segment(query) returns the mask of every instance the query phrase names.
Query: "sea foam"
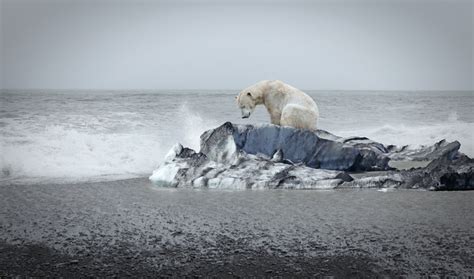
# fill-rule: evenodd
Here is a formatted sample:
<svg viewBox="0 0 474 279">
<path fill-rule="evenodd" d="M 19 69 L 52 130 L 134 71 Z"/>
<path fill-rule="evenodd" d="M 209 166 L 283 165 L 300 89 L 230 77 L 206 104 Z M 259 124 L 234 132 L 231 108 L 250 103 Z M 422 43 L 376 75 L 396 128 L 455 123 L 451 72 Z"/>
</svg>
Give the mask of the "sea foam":
<svg viewBox="0 0 474 279">
<path fill-rule="evenodd" d="M 474 158 L 474 123 L 468 123 L 452 119 L 442 123 L 421 126 L 417 125 L 410 126 L 403 124 L 387 124 L 382 126 L 353 130 L 346 130 L 334 131 L 335 134 L 345 137 L 354 136 L 364 136 L 376 141 L 386 144 L 391 144 L 401 146 L 407 145 L 413 147 L 418 147 L 422 145 L 430 145 L 443 139 L 450 141 L 458 140 L 461 144 L 460 152 Z"/>
<path fill-rule="evenodd" d="M 174 120 L 176 127 L 174 131 L 158 130 L 137 130 L 129 132 L 105 132 L 85 126 L 95 122 L 86 120 L 82 126 L 69 123 L 57 124 L 37 123 L 45 126 L 31 128 L 29 124 L 14 121 L 15 129 L 3 131 L 0 141 L 1 145 L 0 166 L 0 183 L 4 184 L 33 183 L 65 183 L 91 181 L 113 180 L 148 176 L 165 156 L 170 147 L 181 141 L 184 145 L 199 149 L 199 135 L 207 129 L 211 128 L 215 123 L 205 119 L 199 115 L 190 111 L 185 104 L 179 110 L 182 117 Z M 122 114 L 123 119 L 130 116 Z"/>
</svg>

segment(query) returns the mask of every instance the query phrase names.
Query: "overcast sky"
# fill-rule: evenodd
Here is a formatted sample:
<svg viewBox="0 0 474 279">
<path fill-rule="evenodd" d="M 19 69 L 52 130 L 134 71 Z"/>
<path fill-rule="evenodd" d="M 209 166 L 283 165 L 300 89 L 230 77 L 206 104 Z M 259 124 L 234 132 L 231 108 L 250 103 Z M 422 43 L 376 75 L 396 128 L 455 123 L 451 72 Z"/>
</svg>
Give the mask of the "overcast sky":
<svg viewBox="0 0 474 279">
<path fill-rule="evenodd" d="M 47 0 L 1 0 L 1 64 L 2 88 L 23 89 L 239 89 L 263 79 L 279 79 L 303 89 L 336 90 L 473 90 L 473 1 L 375 1 L 249 1 L 222 1 L 210 2 L 101 0 L 97 1 Z"/>
</svg>

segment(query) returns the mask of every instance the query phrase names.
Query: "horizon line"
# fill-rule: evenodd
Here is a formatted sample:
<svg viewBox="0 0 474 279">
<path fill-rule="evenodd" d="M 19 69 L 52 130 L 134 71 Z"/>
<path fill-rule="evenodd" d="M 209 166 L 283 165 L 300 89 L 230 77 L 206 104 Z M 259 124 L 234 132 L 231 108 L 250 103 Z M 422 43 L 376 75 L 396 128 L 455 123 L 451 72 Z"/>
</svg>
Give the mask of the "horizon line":
<svg viewBox="0 0 474 279">
<path fill-rule="evenodd" d="M 43 91 L 50 92 L 62 92 L 60 91 L 69 92 L 73 91 L 86 92 L 132 92 L 143 91 L 147 92 L 170 91 L 190 91 L 194 90 L 205 91 L 234 91 L 238 92 L 243 89 L 226 89 L 220 88 L 216 89 L 204 88 L 169 88 L 157 89 L 159 88 L 151 89 L 91 89 L 69 88 L 58 88 L 54 89 L 50 88 L 1 88 L 0 93 L 17 92 L 21 92 L 21 91 L 34 93 L 35 92 Z M 343 92 L 474 92 L 474 89 L 299 89 L 305 91 L 325 91 L 332 92 L 336 91 Z"/>
</svg>

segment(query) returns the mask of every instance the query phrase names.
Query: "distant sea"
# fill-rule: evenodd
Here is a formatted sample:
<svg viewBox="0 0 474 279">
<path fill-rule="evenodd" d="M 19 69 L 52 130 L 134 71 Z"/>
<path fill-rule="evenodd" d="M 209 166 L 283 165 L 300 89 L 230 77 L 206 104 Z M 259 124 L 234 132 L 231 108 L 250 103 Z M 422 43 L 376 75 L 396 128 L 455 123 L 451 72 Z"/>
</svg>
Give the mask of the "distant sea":
<svg viewBox="0 0 474 279">
<path fill-rule="evenodd" d="M 5 92 L 0 95 L 0 146 L 0 184 L 18 184 L 67 183 L 112 180 L 149 176 L 172 146 L 178 142 L 195 149 L 199 149 L 199 137 L 202 132 L 228 121 L 236 123 L 269 123 L 269 116 L 262 106 L 248 119 L 242 119 L 234 100 L 237 91 L 225 90 L 177 90 L 179 91 L 109 92 Z M 321 117 L 317 127 L 341 136 L 365 136 L 385 144 L 408 145 L 414 146 L 432 144 L 442 139 L 457 140 L 461 143 L 461 151 L 470 156 L 474 157 L 474 92 L 371 92 L 307 91 L 318 103 Z"/>
</svg>

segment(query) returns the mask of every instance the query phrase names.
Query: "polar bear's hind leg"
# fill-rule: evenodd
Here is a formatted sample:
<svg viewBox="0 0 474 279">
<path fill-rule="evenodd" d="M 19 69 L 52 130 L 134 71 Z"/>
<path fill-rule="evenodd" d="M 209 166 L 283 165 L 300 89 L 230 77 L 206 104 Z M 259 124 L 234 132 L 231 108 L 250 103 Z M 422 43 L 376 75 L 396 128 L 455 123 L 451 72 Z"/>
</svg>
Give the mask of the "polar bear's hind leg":
<svg viewBox="0 0 474 279">
<path fill-rule="evenodd" d="M 316 130 L 317 115 L 314 111 L 302 106 L 298 105 L 288 105 L 283 109 L 280 121 L 280 126 L 289 126 L 297 128 L 302 129 Z"/>
</svg>

